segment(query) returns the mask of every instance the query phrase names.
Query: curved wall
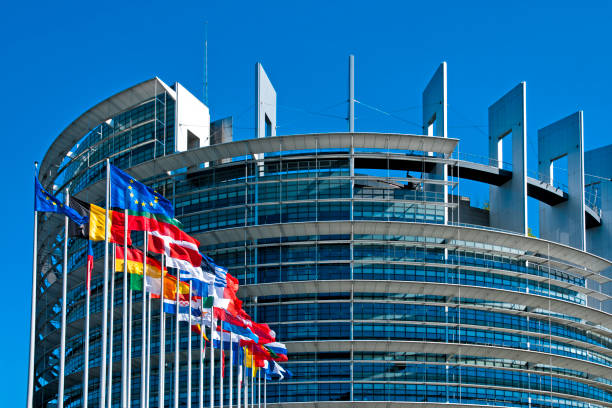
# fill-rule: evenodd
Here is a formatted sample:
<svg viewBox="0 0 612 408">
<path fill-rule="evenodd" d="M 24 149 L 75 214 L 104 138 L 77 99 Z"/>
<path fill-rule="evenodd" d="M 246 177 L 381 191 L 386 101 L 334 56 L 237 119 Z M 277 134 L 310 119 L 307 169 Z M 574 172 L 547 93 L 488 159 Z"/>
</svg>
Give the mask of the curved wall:
<svg viewBox="0 0 612 408">
<path fill-rule="evenodd" d="M 611 264 L 598 257 L 561 245 L 480 226 L 466 227 L 444 219 L 445 208 L 459 205 L 426 187 L 431 184 L 455 186 L 456 180 L 444 181 L 430 173 L 438 163 L 449 164 L 454 141 L 410 135 L 359 134 L 305 135 L 229 143 L 178 153 L 164 147 L 173 136 L 174 122 L 160 123 L 157 97 L 94 125 L 74 151 L 77 158 L 87 157 L 89 161 L 63 160 L 53 183 L 67 185 L 83 200 L 100 201 L 101 162 L 107 157 L 174 201 L 176 213 L 186 230 L 202 241 L 201 249 L 239 278 L 246 309 L 257 321 L 268 322 L 289 349 L 288 367 L 295 376 L 281 383 L 268 383 L 268 403 L 299 407 L 301 402 L 344 402 L 377 407 L 377 403 L 459 406 L 589 407 L 612 406 L 612 315 L 588 307 L 587 297 L 608 298 L 587 284 L 587 278 L 602 283 L 608 280 L 599 273 Z M 62 227 L 58 218 L 50 214 L 40 226 L 41 246 L 39 265 L 41 276 L 37 328 L 40 340 L 36 347 L 37 406 L 49 406 L 57 394 L 57 359 L 61 258 L 57 254 Z M 70 244 L 66 384 L 67 406 L 80 406 L 84 307 L 84 242 L 75 241 Z M 101 277 L 96 273 L 92 285 L 92 324 L 90 358 L 90 403 L 96 403 L 100 354 Z M 114 380 L 113 405 L 120 404 L 120 384 L 122 275 L 115 280 Z M 134 358 L 132 404 L 139 405 L 140 295 L 134 292 L 133 347 Z M 157 399 L 158 305 L 153 303 L 151 400 Z M 172 361 L 174 326 L 169 315 L 166 335 L 168 359 Z M 172 369 L 166 369 L 166 399 L 172 396 Z M 234 161 L 205 168 L 205 162 L 218 160 L 220 155 Z M 198 369 L 194 366 L 193 402 L 197 404 Z M 181 401 L 186 401 L 185 381 L 181 381 Z M 167 141 L 157 150 L 160 134 Z M 99 244 L 95 249 L 97 259 L 102 252 Z M 142 237 L 134 233 L 136 245 Z M 102 270 L 98 259 L 95 271 Z"/>
</svg>

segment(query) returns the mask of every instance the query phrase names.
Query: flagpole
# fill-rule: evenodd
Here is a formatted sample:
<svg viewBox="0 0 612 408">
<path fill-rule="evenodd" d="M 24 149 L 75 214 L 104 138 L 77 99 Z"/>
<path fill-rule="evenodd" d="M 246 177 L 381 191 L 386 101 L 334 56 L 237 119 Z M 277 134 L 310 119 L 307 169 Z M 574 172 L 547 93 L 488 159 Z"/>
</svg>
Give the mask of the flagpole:
<svg viewBox="0 0 612 408">
<path fill-rule="evenodd" d="M 127 371 L 127 389 L 126 396 L 128 407 L 132 406 L 131 405 L 131 400 L 132 360 L 132 354 L 133 332 L 133 295 L 131 285 L 129 286 L 128 293 L 129 308 L 128 317 L 128 347 L 127 356 L 128 360 Z M 131 277 L 128 278 L 131 280 Z"/>
<path fill-rule="evenodd" d="M 204 408 L 204 396 L 203 392 L 204 380 L 203 376 L 204 374 L 204 366 L 203 362 L 205 357 L 204 354 L 204 330 L 203 307 L 203 294 L 199 294 L 201 295 L 200 306 L 200 313 L 201 311 L 200 320 L 200 330 L 199 349 L 200 353 L 199 362 L 199 408 Z"/>
<path fill-rule="evenodd" d="M 238 364 L 237 386 L 237 393 L 236 397 L 237 401 L 237 408 L 241 408 L 241 401 L 242 381 L 242 360 L 244 359 L 239 359 Z M 240 347 L 238 347 L 239 356 L 240 358 Z"/>
<path fill-rule="evenodd" d="M 257 383 L 258 387 L 257 392 L 258 408 L 261 408 L 261 375 L 260 371 L 262 371 L 258 369 L 257 372 Z"/>
<path fill-rule="evenodd" d="M 88 392 L 89 370 L 89 343 L 90 321 L 90 311 L 91 289 L 91 276 L 88 270 L 87 272 L 86 293 L 86 304 L 85 319 L 84 358 L 83 381 L 83 385 L 82 396 L 83 394 L 82 407 L 84 408 L 88 408 Z M 89 241 L 87 244 L 88 251 L 89 249 Z M 89 263 L 86 267 L 89 268 Z"/>
<path fill-rule="evenodd" d="M 128 292 L 128 271 L 127 267 L 128 239 L 128 210 L 124 208 L 124 264 L 123 283 L 122 306 L 122 347 L 121 392 L 121 408 L 128 408 L 127 392 L 128 380 L 127 376 L 128 354 L 128 304 L 127 300 Z"/>
<path fill-rule="evenodd" d="M 147 311 L 148 315 L 147 320 L 147 346 L 146 369 L 146 408 L 150 408 L 150 385 L 151 363 L 151 331 L 152 321 L 151 302 L 152 304 L 151 296 L 151 292 L 148 292 L 147 297 Z"/>
<path fill-rule="evenodd" d="M 255 402 L 255 388 L 254 377 L 256 376 L 252 375 L 255 373 L 254 359 L 254 355 L 255 354 L 251 353 L 251 407 L 254 407 Z"/>
<path fill-rule="evenodd" d="M 220 392 L 219 403 L 219 408 L 223 408 L 224 402 L 223 396 L 224 378 L 224 367 L 225 363 L 224 356 L 224 341 L 222 321 L 220 321 L 220 350 L 219 357 L 220 361 L 219 372 L 220 373 L 219 378 L 219 388 Z"/>
<path fill-rule="evenodd" d="M 248 408 L 249 404 L 249 376 L 248 378 L 247 373 L 246 360 L 244 363 L 244 404 L 244 408 Z M 243 350 L 245 350 L 244 347 Z"/>
<path fill-rule="evenodd" d="M 191 403 L 192 399 L 191 395 L 192 383 L 192 349 L 192 336 L 191 331 L 192 317 L 191 313 L 192 311 L 191 306 L 192 290 L 192 286 L 190 283 L 189 288 L 189 307 L 188 305 L 189 321 L 188 326 L 189 328 L 187 332 L 188 338 L 188 342 L 187 359 L 188 363 L 187 382 L 187 407 L 191 408 Z"/>
<path fill-rule="evenodd" d="M 143 268 L 142 291 L 141 323 L 141 386 L 140 399 L 141 397 L 140 406 L 142 408 L 146 408 L 146 356 L 146 342 L 147 344 L 146 331 L 147 328 L 146 323 L 146 305 L 147 307 L 146 296 L 147 292 L 146 287 L 147 267 L 148 235 L 148 231 L 144 230 L 144 241 Z"/>
<path fill-rule="evenodd" d="M 179 354 L 180 350 L 180 335 L 179 314 L 180 306 L 179 302 L 180 296 L 180 269 L 176 269 L 177 273 L 176 280 L 176 304 L 175 341 L 174 376 L 174 408 L 179 408 L 179 379 L 180 369 L 179 371 L 180 358 Z"/>
<path fill-rule="evenodd" d="M 100 408 L 105 408 L 106 388 L 107 339 L 108 299 L 109 255 L 109 247 L 110 225 L 109 219 L 110 199 L 110 161 L 107 157 L 106 162 L 106 198 L 105 221 L 105 235 L 104 258 L 103 289 L 103 305 L 101 351 L 100 380 Z"/>
<path fill-rule="evenodd" d="M 230 373 L 229 380 L 229 408 L 232 408 L 233 404 L 233 336 L 232 332 L 229 333 L 230 337 L 230 357 L 229 368 L 230 370 L 229 375 Z"/>
<path fill-rule="evenodd" d="M 215 322 L 214 315 L 214 302 L 210 309 L 211 317 L 211 328 L 210 333 L 211 335 L 209 340 L 210 344 L 210 388 L 210 408 L 214 408 L 214 347 L 213 349 L 214 331 Z"/>
<path fill-rule="evenodd" d="M 267 376 L 264 376 L 264 408 L 267 408 Z"/>
<path fill-rule="evenodd" d="M 160 340 L 159 363 L 159 393 L 158 391 L 159 399 L 159 408 L 164 408 L 165 404 L 165 328 L 165 315 L 164 310 L 165 288 L 165 278 L 164 274 L 165 268 L 165 257 L 162 253 L 161 260 L 162 271 L 161 274 L 160 319 Z"/>
<path fill-rule="evenodd" d="M 27 399 L 27 408 L 33 408 L 34 378 L 35 343 L 36 337 L 36 315 L 37 281 L 37 235 L 38 211 L 36 211 L 35 200 L 34 201 L 33 241 L 33 251 L 32 274 L 31 297 L 31 309 L 30 332 L 29 357 L 28 382 Z M 38 162 L 34 162 L 34 175 L 37 177 Z"/>
<path fill-rule="evenodd" d="M 109 351 L 108 376 L 107 385 L 108 383 L 107 392 L 107 407 L 112 408 L 112 390 L 113 358 L 113 348 L 114 326 L 114 295 L 115 283 L 116 261 L 116 244 L 112 244 L 112 257 L 113 259 L 111 267 L 110 309 L 110 315 L 109 330 L 110 334 L 109 339 Z M 124 267 L 126 262 L 124 261 Z"/>
<path fill-rule="evenodd" d="M 66 335 L 66 324 L 67 284 L 68 274 L 67 270 L 68 258 L 68 225 L 69 221 L 68 216 L 65 216 L 64 229 L 63 261 L 62 272 L 62 293 L 61 316 L 61 328 L 60 351 L 60 371 L 58 379 L 58 408 L 63 408 L 64 404 L 64 383 L 65 367 Z M 69 205 L 69 193 L 67 188 L 65 189 L 66 201 L 65 205 Z"/>
</svg>

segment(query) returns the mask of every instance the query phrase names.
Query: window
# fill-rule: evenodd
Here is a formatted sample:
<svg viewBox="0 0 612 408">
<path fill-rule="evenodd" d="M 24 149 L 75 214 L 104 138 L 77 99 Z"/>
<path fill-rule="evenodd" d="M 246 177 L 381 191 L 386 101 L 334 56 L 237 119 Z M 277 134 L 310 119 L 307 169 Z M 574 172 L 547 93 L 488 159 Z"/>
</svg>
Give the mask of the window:
<svg viewBox="0 0 612 408">
<path fill-rule="evenodd" d="M 497 167 L 501 169 L 511 170 L 512 162 L 512 133 L 511 131 L 499 137 L 498 142 Z"/>
<path fill-rule="evenodd" d="M 270 120 L 268 116 L 266 114 L 265 116 L 265 137 L 271 137 L 272 135 L 272 125 Z"/>
</svg>

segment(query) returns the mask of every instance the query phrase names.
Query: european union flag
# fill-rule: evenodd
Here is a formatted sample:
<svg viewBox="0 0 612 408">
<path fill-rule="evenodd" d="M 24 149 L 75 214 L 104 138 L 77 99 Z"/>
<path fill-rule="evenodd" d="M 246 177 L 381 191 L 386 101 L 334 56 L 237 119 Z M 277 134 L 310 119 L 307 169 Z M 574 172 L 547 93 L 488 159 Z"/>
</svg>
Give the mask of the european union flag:
<svg viewBox="0 0 612 408">
<path fill-rule="evenodd" d="M 87 223 L 87 219 L 78 214 L 75 210 L 63 204 L 55 197 L 47 192 L 42 186 L 36 176 L 34 177 L 35 185 L 35 211 L 46 212 L 53 212 L 62 214 L 69 217 L 73 222 L 79 225 Z"/>
<path fill-rule="evenodd" d="M 161 195 L 116 167 L 111 165 L 110 167 L 111 187 L 111 207 L 131 210 L 137 212 L 160 214 L 164 215 L 170 218 L 174 218 L 174 210 L 171 202 Z"/>
</svg>

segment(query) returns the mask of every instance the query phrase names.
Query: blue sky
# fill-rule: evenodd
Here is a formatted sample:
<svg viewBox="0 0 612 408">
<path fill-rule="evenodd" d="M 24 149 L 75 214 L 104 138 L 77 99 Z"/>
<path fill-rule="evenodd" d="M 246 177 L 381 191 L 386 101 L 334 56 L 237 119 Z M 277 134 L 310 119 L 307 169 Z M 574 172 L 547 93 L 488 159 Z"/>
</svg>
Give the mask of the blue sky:
<svg viewBox="0 0 612 408">
<path fill-rule="evenodd" d="M 198 96 L 202 96 L 204 21 L 208 21 L 209 54 L 209 97 L 212 119 L 234 115 L 236 135 L 241 139 L 253 135 L 254 63 L 262 62 L 278 93 L 278 134 L 345 130 L 347 75 L 348 53 L 356 54 L 356 99 L 402 118 L 391 118 L 357 104 L 356 130 L 419 133 L 421 91 L 441 61 L 448 62 L 449 136 L 461 138 L 461 150 L 485 156 L 487 143 L 487 107 L 521 81 L 527 81 L 527 112 L 529 168 L 536 169 L 537 129 L 580 109 L 584 110 L 586 149 L 610 144 L 608 127 L 612 88 L 609 22 L 612 16 L 610 3 L 549 1 L 475 2 L 466 1 L 410 2 L 328 2 L 245 2 L 64 2 L 42 3 L 16 2 L 4 4 L 0 27 L 2 62 L 0 69 L 5 96 L 2 102 L 4 156 L 2 162 L 7 188 L 1 204 L 7 230 L 1 237 L 8 279 L 5 283 L 5 331 L 0 337 L 0 406 L 22 405 L 25 401 L 29 320 L 32 232 L 32 163 L 41 159 L 51 142 L 70 122 L 99 101 L 146 78 L 157 76 L 168 83 L 180 82 Z M 488 200 L 482 190 L 476 190 L 476 204 Z"/>
</svg>

